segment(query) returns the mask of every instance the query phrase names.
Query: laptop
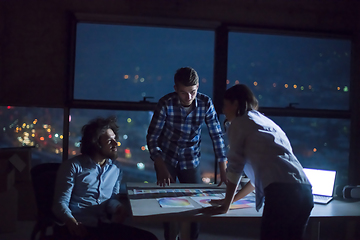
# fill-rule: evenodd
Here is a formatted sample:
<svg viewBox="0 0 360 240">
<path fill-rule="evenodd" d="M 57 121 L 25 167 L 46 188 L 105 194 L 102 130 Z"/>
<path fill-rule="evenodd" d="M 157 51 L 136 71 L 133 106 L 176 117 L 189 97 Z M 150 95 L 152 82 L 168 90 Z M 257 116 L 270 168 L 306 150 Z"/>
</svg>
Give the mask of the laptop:
<svg viewBox="0 0 360 240">
<path fill-rule="evenodd" d="M 336 174 L 336 171 L 332 170 L 315 169 L 305 168 L 303 169 L 306 175 L 312 186 L 312 191 L 314 199 L 314 203 L 325 204 L 329 203 L 333 198 L 334 187 Z"/>
</svg>

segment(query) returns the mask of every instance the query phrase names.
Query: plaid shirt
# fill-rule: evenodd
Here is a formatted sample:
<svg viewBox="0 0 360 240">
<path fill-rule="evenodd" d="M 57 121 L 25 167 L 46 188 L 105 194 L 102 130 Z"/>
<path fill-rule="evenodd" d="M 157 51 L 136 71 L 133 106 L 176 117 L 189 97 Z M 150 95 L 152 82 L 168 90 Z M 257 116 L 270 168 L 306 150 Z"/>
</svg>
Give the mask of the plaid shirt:
<svg viewBox="0 0 360 240">
<path fill-rule="evenodd" d="M 181 169 L 192 169 L 198 167 L 200 158 L 201 126 L 205 122 L 208 128 L 210 136 L 212 140 L 216 159 L 220 162 L 227 161 L 221 127 L 215 110 L 212 102 L 210 98 L 204 94 L 198 93 L 194 101 L 195 107 L 188 114 L 181 104 L 176 91 L 166 95 L 159 100 L 150 124 L 148 130 L 147 139 L 147 143 L 151 159 L 155 159 L 160 155 L 164 161 L 171 163 L 175 168 L 179 164 Z"/>
</svg>

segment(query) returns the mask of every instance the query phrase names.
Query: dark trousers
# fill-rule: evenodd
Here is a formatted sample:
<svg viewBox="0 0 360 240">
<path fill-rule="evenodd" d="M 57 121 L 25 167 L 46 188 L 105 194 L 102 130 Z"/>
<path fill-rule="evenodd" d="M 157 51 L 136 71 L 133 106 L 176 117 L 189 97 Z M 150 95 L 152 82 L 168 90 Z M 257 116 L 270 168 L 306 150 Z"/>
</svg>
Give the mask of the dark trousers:
<svg viewBox="0 0 360 240">
<path fill-rule="evenodd" d="M 180 170 L 179 165 L 178 167 L 174 167 L 170 164 L 165 162 L 165 163 L 170 174 L 176 183 L 176 179 L 178 179 L 180 183 L 201 183 L 200 174 L 198 167 L 194 169 L 192 169 Z M 200 226 L 198 223 L 194 222 L 190 224 L 190 236 L 192 240 L 194 240 L 198 239 Z M 165 240 L 169 240 L 171 236 L 171 232 L 170 230 L 171 226 L 174 226 L 174 224 L 170 224 L 169 222 L 165 222 L 164 225 L 164 234 Z M 177 228 L 176 231 L 178 232 Z"/>
<path fill-rule="evenodd" d="M 74 236 L 71 236 L 66 226 L 59 226 L 56 228 L 54 230 L 55 239 L 62 240 L 157 240 L 157 237 L 153 234 L 147 231 L 134 227 L 122 224 L 118 224 L 112 223 L 113 224 L 104 223 L 100 223 L 98 227 L 86 227 L 88 234 L 86 237 L 82 238 Z"/>
<path fill-rule="evenodd" d="M 304 236 L 310 214 L 314 205 L 311 186 L 302 184 L 273 183 L 264 189 L 265 198 L 265 202 L 261 225 L 261 240 L 302 240 Z"/>
</svg>

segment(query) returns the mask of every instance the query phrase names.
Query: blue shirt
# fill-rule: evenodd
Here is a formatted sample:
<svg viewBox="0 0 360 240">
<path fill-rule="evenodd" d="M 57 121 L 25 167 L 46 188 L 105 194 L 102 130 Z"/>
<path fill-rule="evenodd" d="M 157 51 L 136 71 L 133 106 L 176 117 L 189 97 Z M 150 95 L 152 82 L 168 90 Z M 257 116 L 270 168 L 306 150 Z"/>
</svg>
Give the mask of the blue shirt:
<svg viewBox="0 0 360 240">
<path fill-rule="evenodd" d="M 227 160 L 224 145 L 222 130 L 215 110 L 212 102 L 210 98 L 204 94 L 198 93 L 194 101 L 193 109 L 188 113 L 182 106 L 176 92 L 173 92 L 166 95 L 160 99 L 155 110 L 148 130 L 147 139 L 147 143 L 151 158 L 154 160 L 160 155 L 164 161 L 171 163 L 175 167 L 180 166 L 180 169 L 191 169 L 196 168 L 199 164 L 200 157 L 201 127 L 204 122 L 207 125 L 213 144 L 216 159 L 221 163 Z"/>
<path fill-rule="evenodd" d="M 103 167 L 93 161 L 89 156 L 83 155 L 79 155 L 62 163 L 58 171 L 57 176 L 54 199 L 53 210 L 54 214 L 61 220 L 65 222 L 68 218 L 74 218 L 85 226 L 96 227 L 99 220 L 105 222 L 109 222 L 107 215 L 112 214 L 120 203 L 117 199 L 117 195 L 119 194 L 120 184 L 122 177 L 122 172 L 119 162 L 108 159 Z"/>
</svg>

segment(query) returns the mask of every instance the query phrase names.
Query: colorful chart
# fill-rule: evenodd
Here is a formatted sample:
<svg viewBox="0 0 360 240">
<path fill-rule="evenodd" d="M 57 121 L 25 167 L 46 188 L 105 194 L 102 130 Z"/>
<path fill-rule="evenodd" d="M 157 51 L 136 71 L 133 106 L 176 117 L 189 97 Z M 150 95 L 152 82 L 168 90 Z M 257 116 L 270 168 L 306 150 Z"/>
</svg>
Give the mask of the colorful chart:
<svg viewBox="0 0 360 240">
<path fill-rule="evenodd" d="M 221 199 L 223 198 L 215 197 L 210 197 L 206 196 L 208 197 L 191 197 L 192 199 L 203 207 L 208 207 L 212 205 L 209 202 L 214 199 Z"/>
<path fill-rule="evenodd" d="M 252 207 L 254 206 L 254 202 L 247 200 L 246 200 L 241 199 L 237 201 L 232 203 L 230 207 L 230 209 L 236 209 L 247 208 Z"/>
<path fill-rule="evenodd" d="M 201 199 L 199 202 L 206 205 L 210 203 L 209 202 L 212 200 L 210 199 Z"/>
<path fill-rule="evenodd" d="M 185 198 L 181 198 L 175 197 L 177 198 L 163 198 L 157 199 L 161 207 L 191 207 L 189 208 L 195 207 L 188 201 L 189 200 Z"/>
<path fill-rule="evenodd" d="M 134 189 L 133 192 L 135 195 L 142 194 L 163 194 L 172 193 L 176 195 L 177 196 L 216 196 L 221 197 L 223 193 L 219 192 L 210 190 L 192 189 L 170 189 L 164 188 L 166 189 Z"/>
<path fill-rule="evenodd" d="M 248 196 L 243 199 L 241 199 L 231 204 L 230 209 L 237 209 L 246 208 L 255 207 L 255 202 L 253 197 L 248 197 Z M 209 202 L 213 199 L 221 199 L 223 198 L 215 197 L 191 197 L 192 199 L 203 207 L 207 207 L 212 206 Z"/>
</svg>

